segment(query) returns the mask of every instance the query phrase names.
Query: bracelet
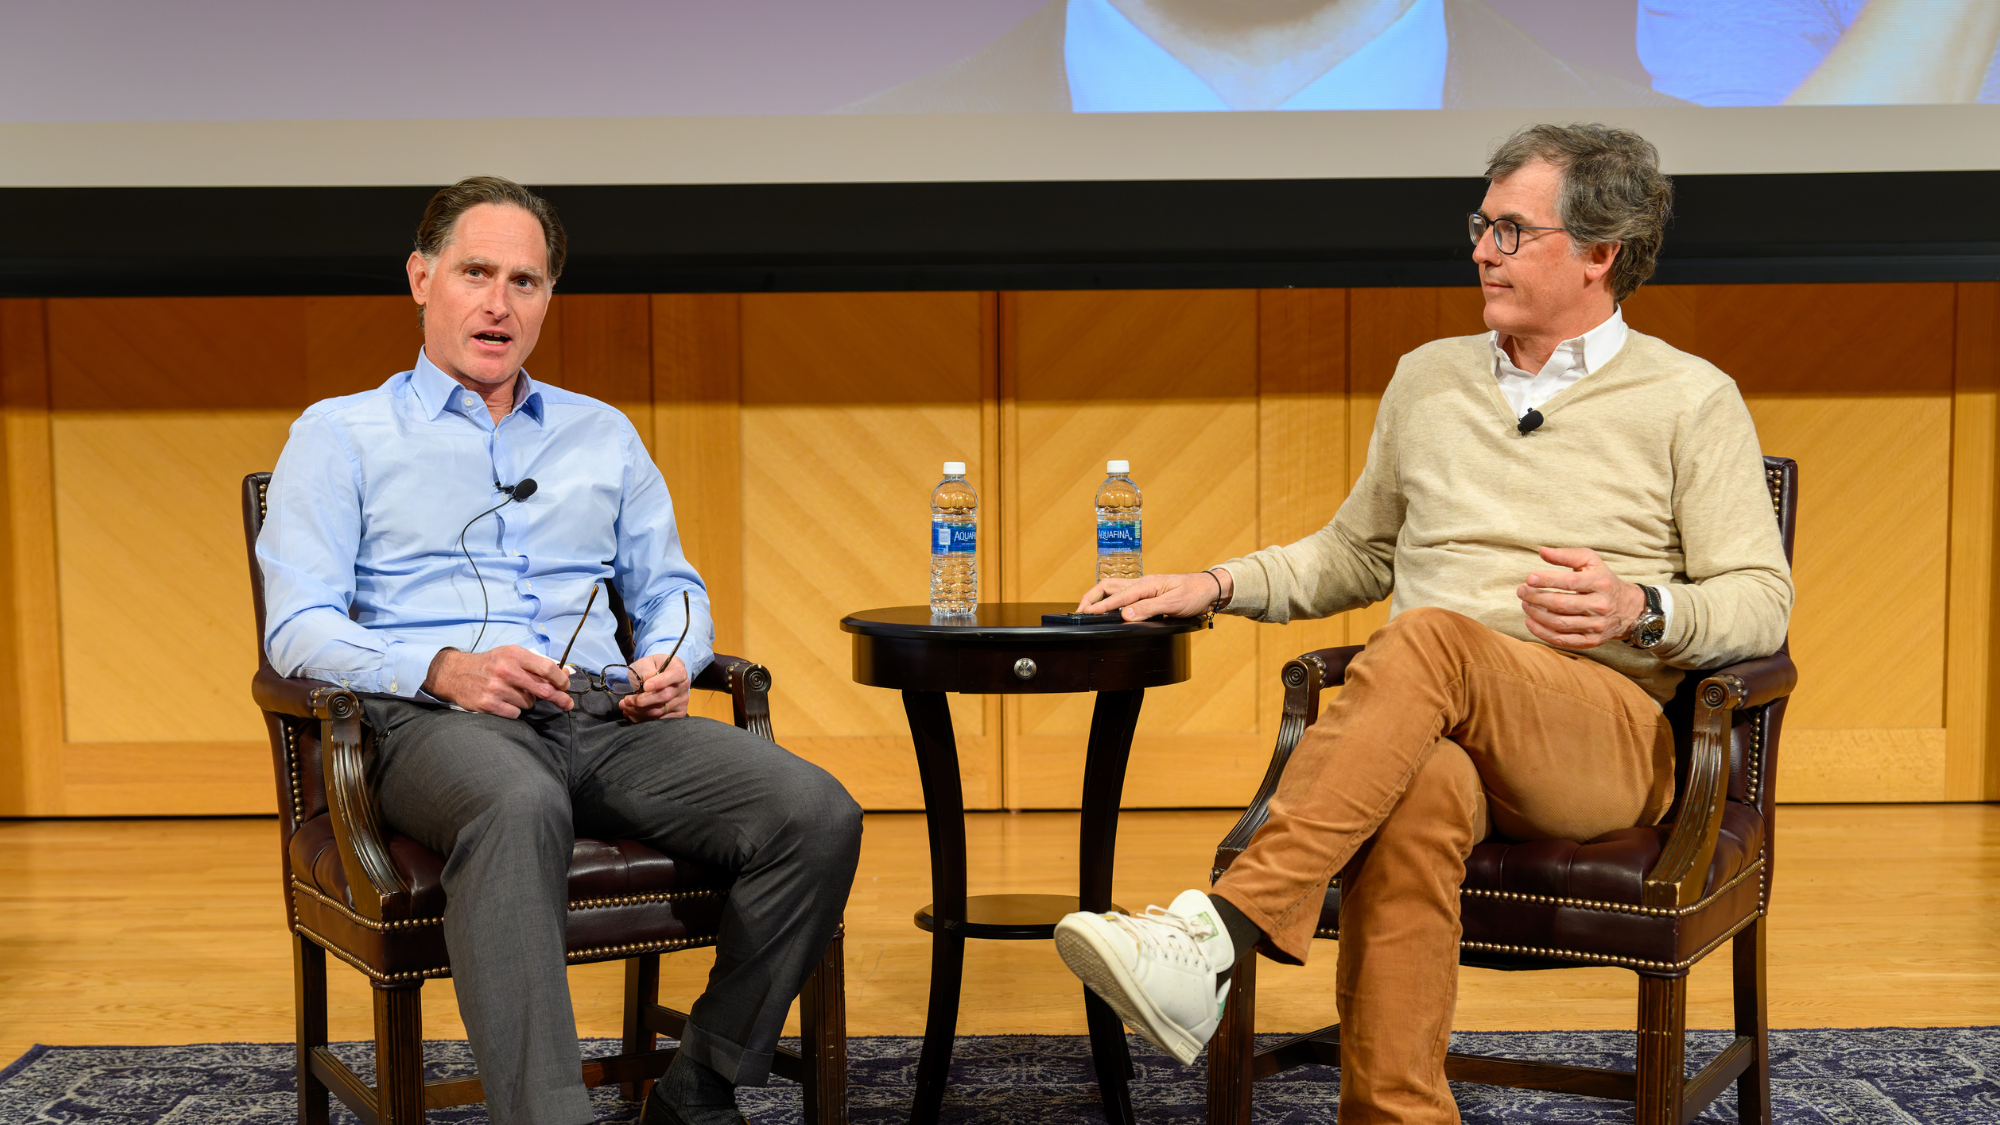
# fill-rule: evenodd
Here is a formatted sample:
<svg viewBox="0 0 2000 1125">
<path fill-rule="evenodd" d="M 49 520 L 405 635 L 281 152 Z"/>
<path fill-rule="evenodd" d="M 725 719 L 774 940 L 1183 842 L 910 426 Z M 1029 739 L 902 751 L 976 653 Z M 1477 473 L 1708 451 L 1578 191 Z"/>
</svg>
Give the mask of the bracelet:
<svg viewBox="0 0 2000 1125">
<path fill-rule="evenodd" d="M 1203 621 L 1212 628 L 1213 618 L 1218 610 L 1224 603 L 1224 597 L 1219 577 L 1214 573 L 1214 567 L 1202 572 L 1213 580 L 1216 584 L 1217 594 L 1202 614 Z"/>
</svg>

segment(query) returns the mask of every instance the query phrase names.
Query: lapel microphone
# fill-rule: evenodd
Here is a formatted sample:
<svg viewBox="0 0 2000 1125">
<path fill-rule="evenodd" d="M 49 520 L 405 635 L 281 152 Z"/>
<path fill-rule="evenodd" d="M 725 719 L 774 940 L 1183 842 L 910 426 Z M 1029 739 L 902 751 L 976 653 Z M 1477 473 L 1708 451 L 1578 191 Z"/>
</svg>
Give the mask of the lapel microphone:
<svg viewBox="0 0 2000 1125">
<path fill-rule="evenodd" d="M 513 486 L 508 486 L 496 481 L 493 486 L 508 497 L 500 503 L 473 517 L 464 525 L 458 538 L 458 544 L 472 569 L 481 589 L 483 610 L 481 626 L 471 650 L 477 653 L 490 619 L 490 599 L 481 574 L 466 545 L 465 539 L 471 525 L 479 520 L 500 510 L 508 504 L 527 500 L 538 490 L 537 482 L 532 478 L 525 478 Z"/>
<path fill-rule="evenodd" d="M 1517 429 L 1523 435 L 1527 435 L 1541 426 L 1544 421 L 1544 417 L 1538 410 L 1530 409 L 1517 423 Z M 524 482 L 532 486 L 532 481 Z"/>
</svg>

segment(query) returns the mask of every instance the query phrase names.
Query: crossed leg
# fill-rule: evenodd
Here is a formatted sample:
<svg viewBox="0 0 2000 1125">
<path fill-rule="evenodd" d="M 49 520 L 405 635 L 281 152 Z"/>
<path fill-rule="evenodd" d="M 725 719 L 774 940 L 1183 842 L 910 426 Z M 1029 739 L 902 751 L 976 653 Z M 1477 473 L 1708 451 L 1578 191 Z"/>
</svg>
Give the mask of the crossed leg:
<svg viewBox="0 0 2000 1125">
<path fill-rule="evenodd" d="M 1346 686 L 1302 739 L 1270 804 L 1270 818 L 1213 890 L 1258 929 L 1276 957 L 1302 964 L 1307 954 L 1329 880 L 1372 842 L 1351 886 L 1343 885 L 1339 998 L 1343 1016 L 1343 1121 L 1455 1122 L 1458 1117 L 1442 1075 L 1457 980 L 1458 892 L 1469 850 L 1491 829 L 1513 838 L 1587 840 L 1610 830 L 1656 821 L 1672 799 L 1672 733 L 1658 705 L 1631 680 L 1602 664 L 1517 640 L 1453 612 L 1421 607 L 1404 612 L 1375 634 L 1348 671 Z"/>
</svg>

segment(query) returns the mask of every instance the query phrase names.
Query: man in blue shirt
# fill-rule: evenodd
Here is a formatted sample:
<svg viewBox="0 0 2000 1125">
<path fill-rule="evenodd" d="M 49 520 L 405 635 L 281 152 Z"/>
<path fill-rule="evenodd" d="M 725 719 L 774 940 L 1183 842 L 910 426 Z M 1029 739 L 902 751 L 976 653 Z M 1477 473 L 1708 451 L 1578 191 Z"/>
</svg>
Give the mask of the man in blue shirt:
<svg viewBox="0 0 2000 1125">
<path fill-rule="evenodd" d="M 565 253 L 565 235 L 548 203 L 508 180 L 480 176 L 439 191 L 426 210 L 407 269 L 426 338 L 416 366 L 370 392 L 316 403 L 294 425 L 269 487 L 269 514 L 256 548 L 266 576 L 268 654 L 280 673 L 334 681 L 360 692 L 377 741 L 381 808 L 390 825 L 446 856 L 444 930 L 463 1016 L 495 1124 L 576 1125 L 595 1119 L 585 1093 L 565 971 L 567 869 L 577 833 L 644 840 L 734 874 L 708 989 L 694 1005 L 675 1061 L 646 1104 L 646 1122 L 705 1125 L 740 1122 L 733 1086 L 763 1083 L 789 1006 L 837 928 L 859 855 L 860 810 L 835 778 L 763 739 L 726 724 L 687 716 L 689 682 L 714 656 L 706 587 L 682 553 L 666 485 L 633 427 L 615 407 L 532 380 L 522 366 L 535 345 Z M 632 616 L 635 658 L 625 670 L 607 604 L 592 589 L 613 582 Z"/>
</svg>

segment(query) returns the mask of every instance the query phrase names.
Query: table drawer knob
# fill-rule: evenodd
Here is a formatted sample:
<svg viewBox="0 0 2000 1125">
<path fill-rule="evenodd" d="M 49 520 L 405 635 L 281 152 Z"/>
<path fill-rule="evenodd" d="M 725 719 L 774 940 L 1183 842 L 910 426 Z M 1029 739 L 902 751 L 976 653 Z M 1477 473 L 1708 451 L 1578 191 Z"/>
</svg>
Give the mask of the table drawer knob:
<svg viewBox="0 0 2000 1125">
<path fill-rule="evenodd" d="M 1013 664 L 1013 672 L 1018 679 L 1025 680 L 1033 679 L 1038 671 L 1038 666 L 1032 658 L 1022 657 Z"/>
</svg>

